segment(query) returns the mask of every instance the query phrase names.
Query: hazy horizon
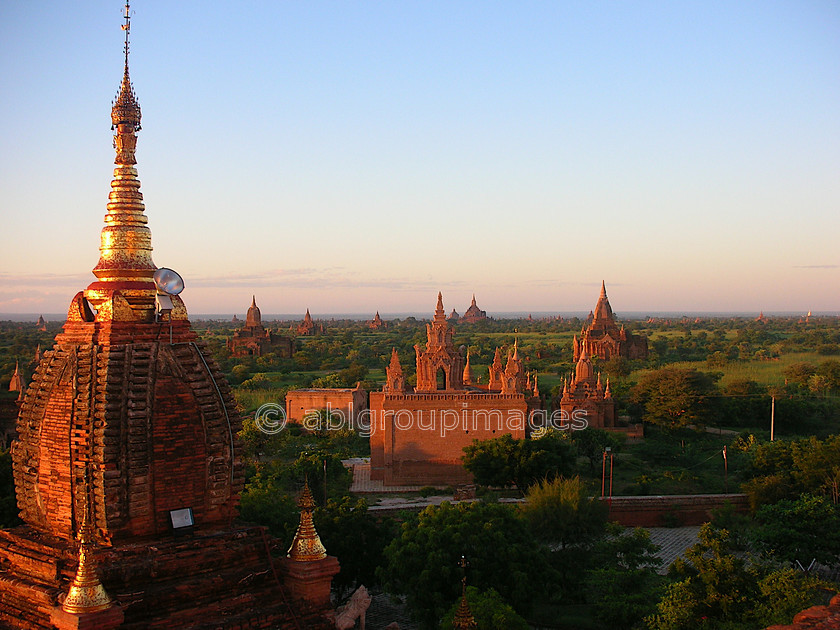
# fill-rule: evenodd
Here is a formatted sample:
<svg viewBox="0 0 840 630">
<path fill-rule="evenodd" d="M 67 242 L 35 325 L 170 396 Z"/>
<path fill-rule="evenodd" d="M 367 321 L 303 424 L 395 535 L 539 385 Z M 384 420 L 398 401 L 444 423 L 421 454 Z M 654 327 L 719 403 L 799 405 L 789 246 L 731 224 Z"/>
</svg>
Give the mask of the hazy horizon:
<svg viewBox="0 0 840 630">
<path fill-rule="evenodd" d="M 175 268 L 186 280 L 185 300 L 190 313 L 244 313 L 254 293 L 263 313 L 431 313 L 439 290 L 447 308 L 463 312 L 474 292 L 482 309 L 492 312 L 589 312 L 604 280 L 615 312 L 839 312 L 840 296 L 840 3 L 830 1 L 743 3 L 419 3 L 370 4 L 257 2 L 239 6 L 148 0 L 132 6 L 131 77 L 144 116 L 136 154 L 157 265 Z M 99 0 L 66 7 L 57 3 L 0 4 L 0 201 L 4 226 L 0 243 L 0 313 L 65 313 L 72 297 L 92 281 L 113 165 L 110 107 L 122 75 L 122 1 Z"/>
<path fill-rule="evenodd" d="M 618 321 L 634 321 L 643 320 L 649 317 L 660 319 L 672 319 L 685 317 L 694 318 L 753 318 L 759 314 L 754 311 L 712 312 L 657 311 L 640 311 L 636 312 L 614 313 Z M 510 320 L 527 318 L 530 314 L 534 320 L 557 317 L 586 319 L 590 311 L 543 312 L 539 311 L 515 311 L 507 312 L 488 313 L 488 317 L 497 320 Z M 41 315 L 47 322 L 64 321 L 66 316 L 59 313 L 0 313 L 0 321 L 27 322 L 36 322 Z M 312 319 L 325 321 L 332 320 L 346 320 L 367 321 L 373 319 L 373 313 L 335 313 L 311 313 Z M 222 321 L 231 320 L 235 314 L 244 324 L 245 312 L 230 313 L 189 313 L 191 321 Z M 380 317 L 386 321 L 411 317 L 421 320 L 431 320 L 433 313 L 415 312 L 381 312 Z M 284 322 L 301 321 L 304 315 L 300 313 L 261 313 L 262 322 Z M 794 312 L 761 312 L 767 317 L 791 318 L 805 316 L 806 313 Z M 840 317 L 840 312 L 811 312 L 812 317 Z"/>
</svg>

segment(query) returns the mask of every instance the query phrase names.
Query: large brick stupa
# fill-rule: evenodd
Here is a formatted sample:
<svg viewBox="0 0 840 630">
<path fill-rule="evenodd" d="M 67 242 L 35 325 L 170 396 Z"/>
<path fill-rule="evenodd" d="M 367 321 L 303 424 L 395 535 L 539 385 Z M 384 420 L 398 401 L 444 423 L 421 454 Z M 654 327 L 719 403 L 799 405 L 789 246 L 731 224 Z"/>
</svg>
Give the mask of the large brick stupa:
<svg viewBox="0 0 840 630">
<path fill-rule="evenodd" d="M 259 527 L 236 523 L 238 498 L 245 482 L 238 433 L 241 427 L 230 388 L 221 371 L 193 331 L 182 299 L 155 284 L 151 240 L 134 158 L 141 113 L 129 77 L 128 51 L 129 11 L 126 4 L 125 72 L 112 112 L 116 161 L 94 281 L 72 299 L 64 328 L 40 362 L 22 402 L 12 453 L 15 485 L 23 526 L 0 531 L 0 625 L 17 628 L 321 628 L 328 614 L 330 580 L 339 568 L 335 559 L 324 554 L 272 560 L 271 551 L 279 545 Z"/>
</svg>

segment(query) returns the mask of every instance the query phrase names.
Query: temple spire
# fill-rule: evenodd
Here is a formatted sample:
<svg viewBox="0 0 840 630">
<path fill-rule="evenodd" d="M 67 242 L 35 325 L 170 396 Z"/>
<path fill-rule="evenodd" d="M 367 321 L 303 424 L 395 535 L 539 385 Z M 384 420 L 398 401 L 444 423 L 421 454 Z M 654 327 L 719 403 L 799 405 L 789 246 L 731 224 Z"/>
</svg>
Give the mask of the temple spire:
<svg viewBox="0 0 840 630">
<path fill-rule="evenodd" d="M 300 516 L 300 522 L 293 541 L 288 551 L 288 557 L 294 561 L 303 562 L 310 562 L 320 560 L 326 557 L 326 551 L 315 528 L 312 515 L 315 508 L 315 503 L 310 491 L 307 480 L 298 503 L 301 511 Z"/>
<path fill-rule="evenodd" d="M 435 312 L 434 317 L 435 320 L 444 320 L 446 319 L 441 292 L 438 293 L 437 303 Z"/>
<path fill-rule="evenodd" d="M 131 311 L 109 314 L 112 319 L 149 319 L 154 311 L 155 288 L 152 277 L 156 267 L 151 258 L 151 235 L 144 212 L 145 208 L 135 165 L 136 132 L 140 130 L 141 112 L 130 80 L 128 60 L 130 24 L 130 7 L 126 1 L 123 30 L 126 34 L 124 49 L 125 61 L 123 78 L 111 112 L 112 129 L 114 129 L 115 166 L 104 225 L 101 234 L 100 259 L 92 271 L 97 278 L 86 290 L 85 296 L 97 309 L 118 291 L 131 307 Z"/>
<path fill-rule="evenodd" d="M 19 368 L 19 363 L 20 362 L 16 361 L 15 371 L 10 381 L 9 387 L 9 391 L 15 391 L 22 392 L 24 388 L 22 379 Z"/>
<path fill-rule="evenodd" d="M 605 286 L 605 282 L 606 281 L 602 280 L 602 285 L 601 292 L 599 297 L 604 299 L 608 298 L 607 297 Z"/>
<path fill-rule="evenodd" d="M 465 368 L 464 366 L 463 376 L 462 380 L 465 385 L 473 385 L 473 377 L 471 369 L 470 356 L 470 348 L 467 349 Z"/>
<path fill-rule="evenodd" d="M 461 567 L 463 575 L 461 580 L 462 586 L 461 598 L 452 623 L 453 630 L 477 630 L 477 625 L 469 607 L 466 595 L 466 569 L 468 563 L 463 555 L 458 565 Z"/>
</svg>

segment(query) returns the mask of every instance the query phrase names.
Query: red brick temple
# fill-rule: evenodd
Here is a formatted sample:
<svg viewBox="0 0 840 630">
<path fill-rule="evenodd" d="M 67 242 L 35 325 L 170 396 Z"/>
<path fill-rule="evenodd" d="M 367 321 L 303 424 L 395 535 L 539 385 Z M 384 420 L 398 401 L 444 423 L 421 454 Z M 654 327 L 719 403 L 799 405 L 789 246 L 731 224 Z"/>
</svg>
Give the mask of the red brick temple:
<svg viewBox="0 0 840 630">
<path fill-rule="evenodd" d="M 580 357 L 577 362 L 574 374 L 568 379 L 564 379 L 563 390 L 557 401 L 557 407 L 566 414 L 567 419 L 571 422 L 574 414 L 585 419 L 589 427 L 602 429 L 616 427 L 615 401 L 612 396 L 608 380 L 603 384 L 600 374 L 596 374 L 588 355 L 584 352 Z"/>
<path fill-rule="evenodd" d="M 378 311 L 376 311 L 374 318 L 368 323 L 368 327 L 370 330 L 377 331 L 385 330 L 387 327 L 387 323 L 383 320 L 382 320 Z"/>
<path fill-rule="evenodd" d="M 608 299 L 604 282 L 594 311 L 590 313 L 590 322 L 581 330 L 580 338 L 576 335 L 573 341 L 573 359 L 577 362 L 583 353 L 605 360 L 615 357 L 624 357 L 628 359 L 646 359 L 648 355 L 648 344 L 646 338 L 634 335 L 626 331 L 623 325 L 619 328 L 616 322 Z"/>
<path fill-rule="evenodd" d="M 487 318 L 486 311 L 480 309 L 477 305 L 475 295 L 472 296 L 471 304 L 465 312 L 463 316 L 460 317 L 459 321 L 463 323 L 474 323 L 486 320 Z"/>
<path fill-rule="evenodd" d="M 154 281 L 151 240 L 136 168 L 135 150 L 141 115 L 128 73 L 129 7 L 126 3 L 125 71 L 112 114 L 116 159 L 94 281 L 72 299 L 64 326 L 52 349 L 44 352 L 22 402 L 12 449 L 14 482 L 23 525 L 0 531 L 0 625 L 21 629 L 198 628 L 329 628 L 329 586 L 339 564 L 320 548 L 316 554 L 292 553 L 277 562 L 272 558 L 271 549 L 285 550 L 260 527 L 235 522 L 244 476 L 238 432 L 241 427 L 230 388 L 219 368 L 191 328 L 184 302 L 178 295 L 163 292 Z M 292 549 L 318 548 L 308 502 L 303 502 L 302 525 Z"/>
<path fill-rule="evenodd" d="M 325 332 L 323 323 L 319 322 L 318 323 L 314 322 L 308 308 L 307 309 L 303 321 L 297 326 L 296 331 L 298 335 L 305 336 L 310 336 L 318 334 L 322 334 Z"/>
<path fill-rule="evenodd" d="M 233 338 L 228 340 L 227 347 L 233 357 L 262 356 L 269 353 L 274 353 L 283 358 L 291 358 L 294 348 L 294 343 L 291 338 L 271 332 L 264 327 L 261 320 L 261 312 L 255 301 L 255 296 L 252 296 L 252 303 L 247 312 L 245 326 L 235 331 Z"/>
<path fill-rule="evenodd" d="M 506 433 L 523 440 L 526 436 L 528 414 L 539 405 L 539 397 L 526 388 L 527 378 L 517 346 L 510 352 L 505 367 L 501 368 L 501 354 L 497 349 L 498 373 L 485 385 L 470 384 L 472 376 L 464 358 L 453 344 L 454 331 L 444 312 L 442 297 L 439 293 L 433 321 L 427 325 L 427 342 L 424 349 L 416 345 L 416 386 L 410 392 L 397 352 L 393 349 L 383 391 L 370 393 L 371 431 L 371 480 L 383 480 L 385 485 L 426 484 L 450 484 L 467 482 L 471 477 L 461 464 L 462 449 L 476 439 L 483 440 L 498 437 Z"/>
</svg>

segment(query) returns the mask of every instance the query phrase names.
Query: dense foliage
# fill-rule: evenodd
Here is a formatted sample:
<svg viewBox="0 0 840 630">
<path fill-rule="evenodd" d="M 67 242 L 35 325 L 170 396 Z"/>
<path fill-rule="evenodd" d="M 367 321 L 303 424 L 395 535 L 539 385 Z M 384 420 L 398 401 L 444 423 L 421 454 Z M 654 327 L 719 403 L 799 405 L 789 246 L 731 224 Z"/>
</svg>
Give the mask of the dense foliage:
<svg viewBox="0 0 840 630">
<path fill-rule="evenodd" d="M 709 414 L 706 397 L 714 392 L 715 380 L 711 375 L 694 369 L 668 367 L 645 373 L 631 392 L 631 401 L 643 408 L 643 421 L 671 428 L 684 427 L 689 425 L 706 424 Z"/>
<path fill-rule="evenodd" d="M 485 591 L 480 591 L 476 587 L 468 586 L 465 595 L 472 615 L 478 628 L 485 630 L 529 630 L 530 626 L 495 590 L 491 588 Z M 441 630 L 453 630 L 453 619 L 460 603 L 460 597 L 445 615 L 440 626 Z"/>
<path fill-rule="evenodd" d="M 474 440 L 472 444 L 464 448 L 463 465 L 474 477 L 476 483 L 486 486 L 502 487 L 513 486 L 523 495 L 528 487 L 540 480 L 570 474 L 574 469 L 576 453 L 572 442 L 552 432 L 539 439 L 522 440 L 513 438 L 509 433 L 498 438 L 487 440 Z"/>
<path fill-rule="evenodd" d="M 694 630 L 700 620 L 707 628 L 762 628 L 775 623 L 788 623 L 794 613 L 819 600 L 823 583 L 791 568 L 774 568 L 753 563 L 732 548 L 729 531 L 706 524 L 700 530 L 700 542 L 685 553 L 685 560 L 678 559 L 668 571 L 673 581 L 667 586 L 665 595 L 658 604 L 656 613 L 647 618 L 648 627 L 654 630 Z"/>
<path fill-rule="evenodd" d="M 529 525 L 537 538 L 545 542 L 562 547 L 586 544 L 603 533 L 607 520 L 607 505 L 600 500 L 591 496 L 591 489 L 586 487 L 578 477 L 568 479 L 556 477 L 538 482 L 528 489 L 525 502 L 521 507 L 521 514 Z"/>
<path fill-rule="evenodd" d="M 587 600 L 592 604 L 594 618 L 605 627 L 622 629 L 632 627 L 654 611 L 655 605 L 661 595 L 663 578 L 656 573 L 663 562 L 655 555 L 659 548 L 650 541 L 650 533 L 644 529 L 625 530 L 614 524 L 608 529 L 611 535 L 601 538 L 592 548 L 591 567 L 585 579 L 588 590 Z"/>
<path fill-rule="evenodd" d="M 555 582 L 553 570 L 547 561 L 546 555 L 528 528 L 511 507 L 499 504 L 473 503 L 452 504 L 445 502 L 438 507 L 431 506 L 404 522 L 397 537 L 385 549 L 385 564 L 378 574 L 388 590 L 406 596 L 409 606 L 424 627 L 436 628 L 440 619 L 460 594 L 461 585 L 460 561 L 463 555 L 469 561 L 468 582 L 481 590 L 493 588 L 521 614 L 528 612 L 533 601 L 545 595 L 549 585 Z"/>
</svg>

